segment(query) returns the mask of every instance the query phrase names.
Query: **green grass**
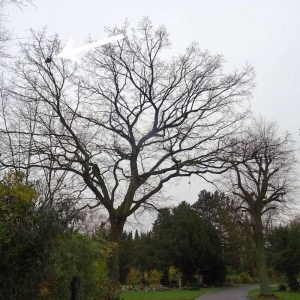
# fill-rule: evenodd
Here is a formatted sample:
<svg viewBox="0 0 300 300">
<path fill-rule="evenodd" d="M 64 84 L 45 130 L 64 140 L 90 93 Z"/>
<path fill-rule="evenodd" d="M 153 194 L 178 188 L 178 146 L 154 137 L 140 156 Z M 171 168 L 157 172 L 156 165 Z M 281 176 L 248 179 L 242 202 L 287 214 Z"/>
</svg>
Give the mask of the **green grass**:
<svg viewBox="0 0 300 300">
<path fill-rule="evenodd" d="M 259 290 L 257 289 L 250 291 L 248 295 L 251 300 L 264 300 L 262 299 L 268 300 L 266 299 L 271 300 L 275 299 L 278 300 L 278 299 L 285 300 L 300 300 L 300 292 L 285 292 L 273 291 L 275 297 L 269 297 L 267 298 L 259 297 Z"/>
<path fill-rule="evenodd" d="M 121 299 L 128 300 L 195 300 L 195 298 L 214 290 L 218 290 L 215 288 L 201 288 L 200 290 L 196 291 L 177 290 L 163 291 L 151 291 L 147 292 L 143 291 L 130 291 L 122 292 L 121 297 Z"/>
</svg>

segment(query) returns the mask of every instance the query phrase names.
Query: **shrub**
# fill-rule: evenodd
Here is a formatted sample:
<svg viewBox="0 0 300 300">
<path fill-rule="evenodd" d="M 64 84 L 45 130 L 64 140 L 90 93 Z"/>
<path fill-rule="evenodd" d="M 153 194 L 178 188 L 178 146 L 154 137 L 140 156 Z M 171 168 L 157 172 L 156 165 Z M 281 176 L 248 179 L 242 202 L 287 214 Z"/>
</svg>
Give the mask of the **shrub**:
<svg viewBox="0 0 300 300">
<path fill-rule="evenodd" d="M 158 269 L 152 269 L 154 270 L 150 270 L 144 273 L 144 279 L 145 283 L 149 284 L 150 285 L 159 285 L 160 281 L 160 280 L 162 277 L 162 272 L 157 270 Z"/>
<path fill-rule="evenodd" d="M 134 285 L 142 283 L 143 279 L 143 275 L 141 271 L 140 270 L 133 267 L 132 266 L 129 270 L 127 277 L 127 284 L 132 285 Z"/>
<path fill-rule="evenodd" d="M 287 291 L 287 286 L 285 284 L 281 284 L 278 286 L 278 290 L 281 291 Z"/>
<path fill-rule="evenodd" d="M 255 283 L 257 282 L 257 280 L 256 278 L 251 276 L 250 274 L 246 272 L 242 272 L 242 273 L 236 275 L 232 275 L 231 278 L 232 279 L 234 283 L 240 284 Z"/>
</svg>

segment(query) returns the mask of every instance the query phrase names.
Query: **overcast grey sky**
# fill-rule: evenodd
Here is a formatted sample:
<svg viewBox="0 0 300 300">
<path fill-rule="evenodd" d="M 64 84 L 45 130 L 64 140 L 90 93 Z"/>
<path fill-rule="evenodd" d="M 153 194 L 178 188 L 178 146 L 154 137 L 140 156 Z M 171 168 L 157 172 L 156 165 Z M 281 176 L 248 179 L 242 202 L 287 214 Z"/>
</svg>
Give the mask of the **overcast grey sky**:
<svg viewBox="0 0 300 300">
<path fill-rule="evenodd" d="M 269 119 L 277 121 L 281 129 L 291 131 L 299 149 L 300 143 L 299 129 L 300 125 L 300 0 L 218 0 L 213 1 L 193 0 L 154 0 L 150 1 L 134 0 L 121 1 L 73 0 L 35 0 L 36 7 L 28 6 L 21 11 L 16 8 L 10 8 L 9 12 L 10 26 L 18 37 L 27 37 L 29 27 L 38 30 L 46 26 L 49 33 L 58 33 L 63 42 L 67 42 L 72 35 L 76 45 L 80 45 L 90 36 L 94 39 L 105 38 L 104 27 L 122 24 L 126 18 L 133 26 L 144 16 L 149 16 L 155 26 L 166 25 L 172 44 L 173 53 L 182 52 L 192 41 L 196 41 L 203 49 L 207 49 L 212 53 L 222 53 L 227 63 L 226 68 L 232 69 L 242 67 L 246 62 L 256 68 L 256 85 L 251 105 L 254 114 L 264 116 Z M 190 186 L 185 183 L 172 185 L 168 192 L 178 201 L 184 200 L 195 201 L 199 190 L 203 187 L 197 179 L 193 179 Z"/>
</svg>

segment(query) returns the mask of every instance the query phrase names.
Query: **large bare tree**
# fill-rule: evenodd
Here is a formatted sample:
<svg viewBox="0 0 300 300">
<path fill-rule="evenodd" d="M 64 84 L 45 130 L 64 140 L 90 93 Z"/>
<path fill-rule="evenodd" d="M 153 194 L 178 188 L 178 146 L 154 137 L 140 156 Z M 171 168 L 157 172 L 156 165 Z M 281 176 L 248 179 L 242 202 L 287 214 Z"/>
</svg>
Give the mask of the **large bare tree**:
<svg viewBox="0 0 300 300">
<path fill-rule="evenodd" d="M 233 132 L 245 115 L 243 101 L 249 96 L 253 74 L 252 69 L 246 66 L 241 72 L 224 73 L 222 57 L 218 55 L 213 56 L 194 45 L 190 46 L 182 56 L 168 58 L 164 52 L 170 45 L 165 27 L 154 29 L 148 19 L 143 19 L 136 30 L 125 27 L 111 30 L 110 35 L 122 33 L 127 37 L 123 40 L 97 49 L 88 55 L 80 65 L 53 57 L 62 49 L 57 37 L 47 38 L 45 33 L 35 34 L 31 44 L 23 45 L 21 58 L 13 69 L 14 76 L 6 92 L 11 107 L 1 134 L 2 146 L 10 144 L 13 149 L 20 141 L 26 151 L 16 146 L 13 157 L 3 149 L 1 153 L 2 166 L 9 167 L 17 163 L 20 168 L 48 169 L 50 160 L 52 170 L 74 174 L 80 184 L 88 188 L 94 199 L 86 204 L 90 208 L 101 205 L 107 210 L 111 229 L 111 240 L 119 246 L 124 225 L 128 217 L 145 205 L 150 204 L 154 196 L 161 191 L 165 183 L 174 178 L 190 176 L 194 174 L 205 177 L 205 173 L 220 173 L 225 171 L 227 162 L 218 161 L 218 153 L 224 149 L 221 141 Z M 112 287 L 118 285 L 118 249 L 111 260 Z M 29 125 L 34 113 L 36 121 L 34 131 Z"/>
<path fill-rule="evenodd" d="M 232 167 L 229 173 L 229 177 L 231 189 L 237 200 L 237 208 L 242 211 L 250 229 L 249 233 L 252 238 L 254 249 L 258 274 L 260 278 L 260 288 L 261 294 L 267 296 L 272 294 L 267 270 L 267 266 L 265 252 L 265 234 L 270 220 L 276 216 L 275 212 L 287 205 L 288 193 L 293 191 L 294 177 L 293 168 L 295 164 L 295 159 L 291 141 L 288 134 L 279 134 L 275 123 L 265 121 L 261 119 L 253 121 L 250 126 L 230 139 L 231 146 L 229 155 L 224 158 L 231 163 Z"/>
</svg>

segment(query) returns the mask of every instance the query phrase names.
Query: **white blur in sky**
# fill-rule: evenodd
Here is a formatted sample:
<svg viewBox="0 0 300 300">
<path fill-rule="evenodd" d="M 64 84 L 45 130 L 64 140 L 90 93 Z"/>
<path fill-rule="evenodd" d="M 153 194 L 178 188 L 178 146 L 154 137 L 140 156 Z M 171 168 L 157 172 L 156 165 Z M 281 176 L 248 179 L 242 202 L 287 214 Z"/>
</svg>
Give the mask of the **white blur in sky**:
<svg viewBox="0 0 300 300">
<path fill-rule="evenodd" d="M 134 27 L 142 17 L 147 16 L 153 21 L 154 26 L 165 25 L 169 32 L 172 45 L 172 54 L 177 54 L 184 51 L 191 42 L 197 42 L 201 48 L 209 50 L 213 54 L 219 53 L 224 55 L 226 63 L 226 70 L 241 68 L 247 63 L 255 67 L 256 77 L 255 81 L 256 85 L 251 102 L 251 107 L 255 115 L 263 116 L 270 120 L 277 121 L 281 130 L 291 132 L 299 150 L 300 144 L 299 130 L 300 126 L 300 0 L 215 0 L 207 1 L 199 0 L 195 1 L 189 0 L 154 0 L 150 1 L 134 0 L 121 1 L 71 0 L 34 0 L 35 7 L 29 5 L 21 10 L 15 7 L 10 7 L 8 17 L 9 25 L 17 37 L 22 38 L 29 36 L 28 29 L 41 30 L 46 26 L 48 34 L 57 33 L 63 42 L 67 43 L 70 37 L 74 38 L 75 45 L 82 45 L 90 37 L 96 40 L 106 37 L 104 28 L 123 24 L 126 19 Z M 185 181 L 170 185 L 166 194 L 172 196 L 176 203 L 183 200 L 191 202 L 196 201 L 198 192 L 207 186 L 196 178 L 192 178 L 190 185 Z"/>
</svg>

